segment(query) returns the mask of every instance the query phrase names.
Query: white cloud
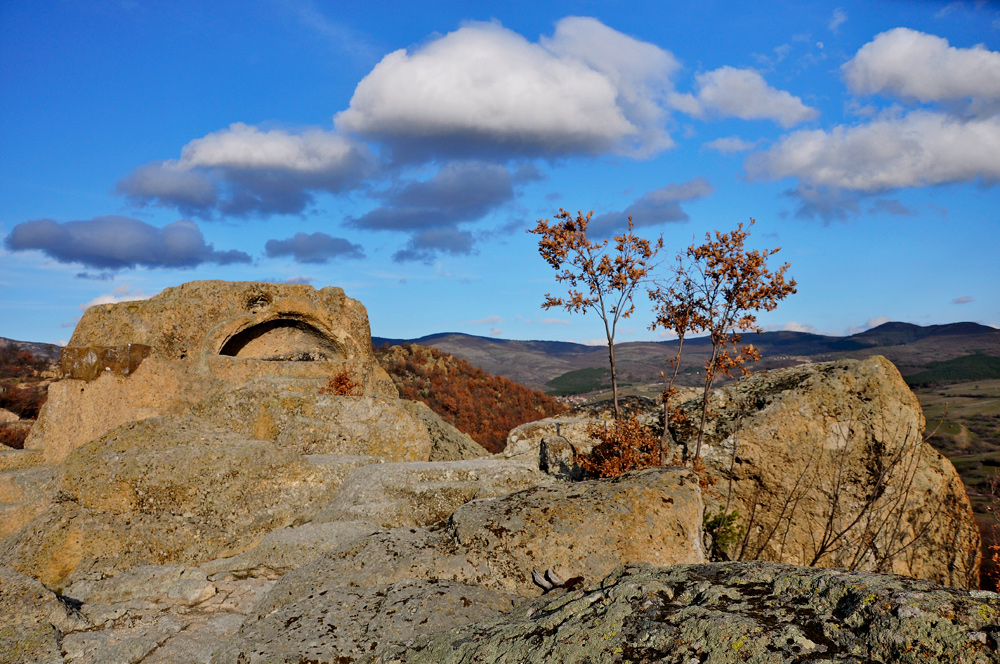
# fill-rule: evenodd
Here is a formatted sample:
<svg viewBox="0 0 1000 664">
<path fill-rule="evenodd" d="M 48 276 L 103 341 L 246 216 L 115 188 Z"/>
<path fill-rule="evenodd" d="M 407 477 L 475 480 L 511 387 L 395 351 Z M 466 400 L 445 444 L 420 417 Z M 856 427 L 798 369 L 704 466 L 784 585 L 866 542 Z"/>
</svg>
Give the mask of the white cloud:
<svg viewBox="0 0 1000 664">
<path fill-rule="evenodd" d="M 890 321 L 889 316 L 884 315 L 870 318 L 861 326 L 851 326 L 845 331 L 848 336 L 860 333 L 886 323 Z"/>
<path fill-rule="evenodd" d="M 489 333 L 493 336 L 501 336 L 504 332 L 500 329 L 496 328 L 491 328 Z"/>
<path fill-rule="evenodd" d="M 724 154 L 729 154 L 739 152 L 748 151 L 756 147 L 760 141 L 755 141 L 751 142 L 736 136 L 723 137 L 704 143 L 703 147 L 708 149 L 715 150 Z"/>
<path fill-rule="evenodd" d="M 897 28 L 880 34 L 860 49 L 853 59 L 843 65 L 842 70 L 845 80 L 852 92 L 859 95 L 870 94 L 886 94 L 905 99 L 914 99 L 922 102 L 965 99 L 1000 100 L 1000 53 L 991 51 L 980 45 L 970 48 L 952 48 L 946 39 L 906 28 Z"/>
<path fill-rule="evenodd" d="M 746 120 L 771 120 L 786 128 L 819 117 L 819 111 L 805 105 L 800 98 L 787 92 L 770 87 L 760 74 L 755 69 L 741 69 L 725 66 L 718 69 L 696 76 L 697 94 L 672 94 L 669 101 L 676 109 L 694 117 L 705 119 L 712 117 L 734 117 Z"/>
<path fill-rule="evenodd" d="M 777 330 L 815 334 L 819 333 L 817 328 L 813 325 L 805 324 L 793 321 L 790 321 L 779 327 L 773 328 Z"/>
<path fill-rule="evenodd" d="M 555 325 L 571 325 L 570 321 L 562 319 L 554 318 L 545 318 L 540 321 L 544 324 Z"/>
<path fill-rule="evenodd" d="M 279 129 L 263 131 L 256 127 L 242 123 L 233 123 L 227 128 L 191 141 L 182 148 L 180 159 L 161 160 L 141 166 L 117 183 L 116 191 L 139 204 L 155 204 L 177 208 L 185 214 L 208 217 L 215 211 L 228 215 L 299 213 L 312 201 L 310 191 L 340 192 L 356 185 L 375 170 L 374 157 L 366 146 L 333 132 L 315 129 L 294 133 Z"/>
<path fill-rule="evenodd" d="M 969 303 L 975 300 L 970 296 L 962 296 L 954 299 L 951 301 L 955 304 L 964 304 Z"/>
<path fill-rule="evenodd" d="M 151 298 L 154 294 L 147 294 L 140 290 L 133 290 L 130 284 L 126 283 L 114 288 L 110 293 L 99 295 L 90 301 L 80 305 L 80 311 L 85 311 L 90 307 L 95 305 L 112 304 L 121 302 L 145 300 Z"/>
<path fill-rule="evenodd" d="M 341 169 L 350 163 L 357 148 L 352 142 L 335 133 L 312 129 L 299 134 L 293 134 L 283 130 L 262 131 L 256 127 L 237 122 L 232 124 L 226 129 L 214 132 L 188 143 L 182 150 L 179 168 L 186 169 L 197 167 L 247 169 L 276 169 L 309 173 L 314 173 Z"/>
<path fill-rule="evenodd" d="M 811 186 L 831 187 L 866 192 L 873 192 L 896 188 L 978 180 L 994 181 L 1000 178 L 1000 118 L 960 119 L 944 113 L 920 110 L 898 117 L 886 117 L 858 126 L 838 126 L 830 130 L 800 130 L 787 136 L 771 149 L 750 155 L 746 163 L 748 176 L 753 179 L 777 179 L 794 176 Z"/>
<path fill-rule="evenodd" d="M 348 109 L 336 116 L 336 127 L 387 141 L 399 152 L 440 153 L 493 150 L 513 154 L 558 154 L 615 152 L 649 156 L 674 144 L 662 127 L 666 117 L 659 102 L 669 91 L 670 77 L 680 66 L 669 52 L 616 31 L 591 18 L 570 17 L 558 21 L 554 35 L 535 44 L 496 23 L 472 23 L 410 51 L 399 50 L 389 54 L 358 84 Z"/>
<path fill-rule="evenodd" d="M 491 315 L 484 318 L 476 320 L 467 321 L 463 324 L 467 325 L 495 325 L 502 324 L 504 319 L 498 315 Z"/>
<path fill-rule="evenodd" d="M 836 8 L 827 24 L 828 29 L 832 32 L 837 32 L 840 26 L 847 21 L 847 15 L 842 8 Z"/>
</svg>

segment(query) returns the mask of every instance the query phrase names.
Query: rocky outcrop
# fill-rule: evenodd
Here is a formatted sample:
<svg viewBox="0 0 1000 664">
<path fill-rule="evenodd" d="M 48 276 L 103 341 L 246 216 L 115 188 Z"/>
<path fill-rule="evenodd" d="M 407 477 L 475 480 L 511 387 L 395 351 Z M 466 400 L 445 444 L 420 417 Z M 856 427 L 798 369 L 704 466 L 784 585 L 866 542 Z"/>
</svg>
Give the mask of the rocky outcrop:
<svg viewBox="0 0 1000 664">
<path fill-rule="evenodd" d="M 428 528 L 395 528 L 357 539 L 283 576 L 267 598 L 255 609 L 261 617 L 287 604 L 317 593 L 322 589 L 346 586 L 366 588 L 395 583 L 405 579 L 446 580 L 477 585 L 517 596 L 535 596 L 543 592 L 532 580 L 532 570 L 551 570 L 564 581 L 594 582 L 625 561 L 642 561 L 662 565 L 705 561 L 699 518 L 701 507 L 696 477 L 689 469 L 673 468 L 641 471 L 612 480 L 538 486 L 495 499 L 473 501 L 456 510 L 449 520 Z"/>
<path fill-rule="evenodd" d="M 397 398 L 396 388 L 374 357 L 365 308 L 338 288 L 328 287 L 318 291 L 310 286 L 251 282 L 200 281 L 169 288 L 146 301 L 91 306 L 80 321 L 64 353 L 67 378 L 51 386 L 49 398 L 24 447 L 43 450 L 48 463 L 60 462 L 71 450 L 125 422 L 182 412 L 207 398 L 260 378 L 308 378 L 324 381 L 338 372 L 347 372 L 364 396 Z"/>
<path fill-rule="evenodd" d="M 426 462 L 383 464 L 359 469 L 349 476 L 332 501 L 314 516 L 313 521 L 317 523 L 346 520 L 360 520 L 374 522 L 385 528 L 404 526 L 428 526 L 447 518 L 463 505 L 473 500 L 499 497 L 543 483 L 551 483 L 550 478 L 539 470 L 537 464 L 529 461 L 512 461 L 492 457 L 450 462 Z"/>
<path fill-rule="evenodd" d="M 39 579 L 52 588 L 61 589 L 70 575 L 115 573 L 139 565 L 170 563 L 199 563 L 244 551 L 272 530 L 306 520 L 331 498 L 337 487 L 321 467 L 292 452 L 250 439 L 190 416 L 170 416 L 125 425 L 74 451 L 62 466 L 55 503 L 13 537 L 0 541 L 0 563 Z"/>
<path fill-rule="evenodd" d="M 1000 661 L 1000 596 L 990 592 L 966 593 L 923 582 L 882 575 L 755 562 L 681 566 L 662 568 L 630 565 L 618 569 L 601 582 L 573 592 L 528 603 L 494 619 L 476 622 L 386 648 L 372 659 L 383 664 L 443 664 L 476 661 L 516 664 L 562 662 L 779 662 L 804 661 L 985 663 Z"/>
<path fill-rule="evenodd" d="M 734 385 L 713 392 L 702 450 L 702 481 L 707 521 L 717 557 L 891 572 L 957 587 L 974 587 L 978 584 L 979 535 L 962 482 L 950 462 L 923 441 L 924 419 L 918 402 L 892 364 L 878 356 L 866 359 L 807 365 L 753 374 Z M 515 458 L 537 458 L 550 474 L 562 477 L 574 476 L 573 454 L 586 453 L 594 445 L 587 428 L 608 416 L 601 408 L 586 407 L 557 418 L 522 425 L 510 433 L 507 453 Z M 689 391 L 677 403 L 684 419 L 669 430 L 675 449 L 668 450 L 668 457 L 694 452 L 702 402 Z M 637 417 L 662 432 L 662 414 L 654 402 L 631 404 Z"/>
</svg>

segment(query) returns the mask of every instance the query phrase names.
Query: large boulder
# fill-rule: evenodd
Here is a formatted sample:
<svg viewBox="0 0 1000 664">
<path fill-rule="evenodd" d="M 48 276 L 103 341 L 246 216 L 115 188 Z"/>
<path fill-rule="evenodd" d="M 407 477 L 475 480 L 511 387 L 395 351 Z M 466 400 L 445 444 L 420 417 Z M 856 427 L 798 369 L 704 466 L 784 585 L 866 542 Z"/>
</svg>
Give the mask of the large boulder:
<svg viewBox="0 0 1000 664">
<path fill-rule="evenodd" d="M 354 540 L 284 575 L 256 609 L 258 618 L 326 588 L 350 586 L 364 588 L 396 583 L 405 579 L 445 580 L 478 585 L 514 596 L 531 597 L 544 591 L 533 582 L 533 572 L 551 570 L 565 582 L 593 582 L 626 561 L 642 561 L 663 565 L 706 561 L 701 532 L 702 508 L 696 475 L 685 468 L 668 468 L 631 473 L 614 480 L 538 486 L 495 499 L 473 501 L 458 509 L 449 520 L 428 528 L 401 527 Z"/>
<path fill-rule="evenodd" d="M 1000 660 L 1000 596 L 986 592 L 972 594 L 926 582 L 867 573 L 746 562 L 660 567 L 628 565 L 584 589 L 527 603 L 501 616 L 417 638 L 410 643 L 390 645 L 371 660 L 383 664 L 443 664 L 479 661 L 502 663 L 641 662 L 864 662 L 986 664 Z"/>
<path fill-rule="evenodd" d="M 75 448 L 121 424 L 150 417 L 180 413 L 216 393 L 240 386 L 256 378 L 310 378 L 322 381 L 341 373 L 355 383 L 357 394 L 397 398 L 396 388 L 374 357 L 366 311 L 360 303 L 347 297 L 340 288 L 328 287 L 318 291 L 310 286 L 251 282 L 198 281 L 167 289 L 146 301 L 91 306 L 84 314 L 63 356 L 64 380 L 55 384 L 25 447 L 44 451 L 47 463 L 58 463 Z"/>
<path fill-rule="evenodd" d="M 495 498 L 553 480 L 538 469 L 537 463 L 492 457 L 458 461 L 436 462 L 388 463 L 359 468 L 349 475 L 332 501 L 316 514 L 313 521 L 317 523 L 342 520 L 367 520 L 388 528 L 403 526 L 427 526 L 450 516 L 461 506 L 475 499 Z"/>
<path fill-rule="evenodd" d="M 191 416 L 170 416 L 124 425 L 77 449 L 64 461 L 56 502 L 13 537 L 0 541 L 0 563 L 35 577 L 54 589 L 61 588 L 72 574 L 107 574 L 139 565 L 173 563 L 193 564 L 236 554 L 254 546 L 268 531 L 306 521 L 333 496 L 339 483 L 320 466 L 289 450 L 280 449 L 269 443 L 249 439 Z"/>
<path fill-rule="evenodd" d="M 87 621 L 39 581 L 4 567 L 0 567 L 0 647 L 0 661 L 13 663 L 64 664 L 59 643 L 63 633 L 89 627 Z"/>
<path fill-rule="evenodd" d="M 715 524 L 724 525 L 722 553 L 736 559 L 759 559 L 811 566 L 828 566 L 893 573 L 964 588 L 977 587 L 980 550 L 979 533 L 964 486 L 951 463 L 922 439 L 925 421 L 918 401 L 890 361 L 876 355 L 863 361 L 847 360 L 756 373 L 713 394 L 701 452 L 708 486 L 705 491 L 707 521 L 729 508 L 730 522 L 716 518 Z M 701 403 L 692 399 L 681 406 L 687 421 L 670 429 L 675 441 L 694 453 Z"/>
<path fill-rule="evenodd" d="M 713 540 L 713 555 L 722 559 L 761 560 L 895 573 L 958 587 L 977 587 L 980 552 L 979 534 L 963 484 L 951 463 L 922 440 L 925 422 L 918 402 L 892 363 L 877 355 L 863 361 L 847 360 L 759 372 L 711 393 L 699 464 L 708 534 Z M 559 417 L 522 425 L 510 433 L 507 453 L 515 458 L 534 459 L 551 474 L 570 478 L 579 474 L 572 455 L 586 453 L 595 445 L 588 428 L 607 419 L 607 408 L 588 406 Z M 702 401 L 689 389 L 676 399 L 680 420 L 670 426 L 668 458 L 692 457 L 696 451 Z M 658 435 L 662 432 L 662 411 L 656 403 L 634 400 L 632 412 Z"/>
</svg>

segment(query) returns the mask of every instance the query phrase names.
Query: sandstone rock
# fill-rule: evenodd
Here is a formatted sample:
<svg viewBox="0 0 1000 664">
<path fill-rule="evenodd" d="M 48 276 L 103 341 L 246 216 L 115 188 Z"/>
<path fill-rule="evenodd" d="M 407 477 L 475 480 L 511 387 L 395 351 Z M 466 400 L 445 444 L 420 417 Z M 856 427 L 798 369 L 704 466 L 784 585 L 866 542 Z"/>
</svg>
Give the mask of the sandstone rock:
<svg viewBox="0 0 1000 664">
<path fill-rule="evenodd" d="M 564 579 L 583 576 L 577 582 L 598 580 L 622 562 L 637 560 L 663 564 L 705 561 L 700 532 L 701 503 L 696 476 L 687 469 L 653 469 L 624 475 L 616 480 L 537 486 L 502 498 L 472 501 L 456 511 L 449 521 L 430 528 L 398 528 L 359 539 L 284 575 L 254 611 L 259 618 L 315 592 L 317 587 L 374 587 L 407 579 L 448 580 L 479 585 L 513 595 L 536 596 L 543 591 L 531 582 L 532 570 L 551 568 Z"/>
<path fill-rule="evenodd" d="M 421 462 L 382 464 L 360 468 L 348 477 L 330 504 L 321 509 L 312 520 L 317 523 L 353 519 L 371 521 L 388 528 L 403 526 L 426 526 L 448 517 L 460 506 L 474 499 L 499 497 L 540 483 L 552 481 L 533 463 L 490 457 L 486 458 L 448 462 Z"/>
<path fill-rule="evenodd" d="M 15 664 L 64 664 L 59 644 L 63 632 L 90 627 L 87 622 L 38 581 L 9 569 L 0 566 L 0 661 Z"/>
<path fill-rule="evenodd" d="M 16 422 L 20 419 L 18 415 L 4 408 L 0 408 L 0 424 Z"/>
<path fill-rule="evenodd" d="M 79 580 L 64 590 L 63 595 L 84 603 L 111 604 L 140 599 L 157 601 L 188 606 L 200 603 L 215 595 L 217 589 L 207 578 L 205 571 L 199 568 L 176 565 L 149 565 L 131 568 L 112 577 L 95 580 Z"/>
<path fill-rule="evenodd" d="M 402 580 L 395 583 L 361 589 L 338 587 L 318 587 L 308 596 L 292 602 L 257 620 L 248 621 L 234 640 L 210 661 L 214 664 L 235 664 L 364 661 L 375 649 L 393 643 L 405 642 L 418 635 L 457 627 L 470 622 L 492 618 L 511 607 L 511 599 L 502 593 L 451 581 Z"/>
<path fill-rule="evenodd" d="M 774 662 L 807 661 L 996 663 L 1000 646 L 1000 597 L 992 593 L 978 596 L 924 582 L 874 574 L 799 567 L 757 562 L 687 565 L 665 568 L 630 565 L 620 568 L 598 584 L 557 597 L 535 600 L 494 619 L 473 623 L 386 648 L 372 660 L 384 664 L 406 664 L 486 661 L 509 664 L 580 662 Z"/>
<path fill-rule="evenodd" d="M 896 573 L 959 587 L 974 587 L 978 582 L 979 534 L 960 478 L 949 461 L 922 441 L 924 422 L 919 404 L 893 365 L 877 355 L 862 361 L 850 360 L 759 372 L 712 394 L 702 454 L 706 518 L 715 537 L 714 555 L 725 559 L 766 560 Z M 524 425 L 510 433 L 509 453 L 538 460 L 552 474 L 569 478 L 576 474 L 565 449 L 560 448 L 556 428 L 578 454 L 589 450 L 593 444 L 586 431 L 590 424 L 607 418 L 610 406 L 595 405 L 572 411 L 565 416 Z M 671 427 L 673 443 L 693 455 L 702 403 L 689 391 L 676 400 L 687 421 Z M 658 405 L 648 401 L 640 418 L 654 424 L 654 433 L 662 432 L 662 414 Z M 728 508 L 729 524 L 718 518 Z M 544 455 L 540 449 L 542 439 L 547 441 Z M 643 405 L 635 400 L 633 411 Z"/>
<path fill-rule="evenodd" d="M 924 420 L 918 401 L 892 364 L 878 355 L 862 361 L 849 360 L 756 373 L 714 394 L 702 455 L 712 485 L 705 493 L 707 516 L 720 512 L 728 502 L 739 514 L 737 525 L 747 537 L 734 539 L 725 550 L 732 558 L 773 560 L 793 564 L 832 566 L 900 574 L 958 587 L 978 586 L 979 535 L 963 485 L 951 463 L 922 440 Z M 673 428 L 674 439 L 693 450 L 701 404 L 690 400 L 683 408 L 689 424 Z"/>
<path fill-rule="evenodd" d="M 380 396 L 337 396 L 319 393 L 325 383 L 315 380 L 269 378 L 254 380 L 239 388 L 219 393 L 194 407 L 192 413 L 255 439 L 273 441 L 280 447 L 294 450 L 302 454 L 347 454 L 375 456 L 391 461 L 425 460 L 431 455 L 432 443 L 427 427 L 402 406 L 402 400 Z"/>
<path fill-rule="evenodd" d="M 181 413 L 213 394 L 262 377 L 309 378 L 325 380 L 341 370 L 351 374 L 365 396 L 397 397 L 395 387 L 374 358 L 366 312 L 361 304 L 346 297 L 341 289 L 330 287 L 317 291 L 310 286 L 248 282 L 202 281 L 169 288 L 147 301 L 100 305 L 89 308 L 78 325 L 65 352 L 71 378 L 56 383 L 24 447 L 43 451 L 48 464 L 60 462 L 71 450 L 121 424 L 156 416 Z"/>
<path fill-rule="evenodd" d="M 428 461 L 453 461 L 487 456 L 488 452 L 480 444 L 445 421 L 423 402 L 401 399 L 399 403 L 412 415 L 418 418 L 427 429 L 431 438 L 431 450 Z"/>
<path fill-rule="evenodd" d="M 329 551 L 335 550 L 350 542 L 373 534 L 382 529 L 368 521 L 337 521 L 330 523 L 310 523 L 292 528 L 283 528 L 269 532 L 254 548 L 235 556 L 211 561 L 201 565 L 207 574 L 213 575 L 227 572 L 242 575 L 276 577 L 301 566 Z"/>
<path fill-rule="evenodd" d="M 468 559 L 490 571 L 483 583 L 515 593 L 539 592 L 531 583 L 531 570 L 553 568 L 562 578 L 581 577 L 588 582 L 601 578 L 622 562 L 641 561 L 662 566 L 708 560 L 702 545 L 701 517 L 703 510 L 697 475 L 684 468 L 657 468 L 628 473 L 616 479 L 533 487 L 496 500 L 470 502 L 456 510 L 448 525 L 449 533 Z"/>
<path fill-rule="evenodd" d="M 15 535 L 0 542 L 0 562 L 60 589 L 71 574 L 112 573 L 138 565 L 174 563 L 193 564 L 236 554 L 253 546 L 269 531 L 307 520 L 337 489 L 323 469 L 298 455 L 265 442 L 250 440 L 190 416 L 171 416 L 125 425 L 78 449 L 65 461 L 57 502 Z"/>
</svg>

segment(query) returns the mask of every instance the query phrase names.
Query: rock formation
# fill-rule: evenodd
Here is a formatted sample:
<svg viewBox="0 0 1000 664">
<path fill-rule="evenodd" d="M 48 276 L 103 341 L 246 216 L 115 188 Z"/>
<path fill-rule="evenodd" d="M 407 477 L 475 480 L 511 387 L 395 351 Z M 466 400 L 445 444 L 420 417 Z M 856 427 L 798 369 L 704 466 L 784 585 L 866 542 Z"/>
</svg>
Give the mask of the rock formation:
<svg viewBox="0 0 1000 664">
<path fill-rule="evenodd" d="M 144 301 L 88 309 L 63 359 L 68 379 L 56 384 L 26 450 L 0 451 L 0 662 L 157 664 L 290 662 L 605 661 L 1000 661 L 1000 595 L 965 592 L 977 570 L 978 536 L 955 469 L 923 443 L 920 411 L 892 366 L 880 358 L 773 371 L 713 393 L 702 472 L 683 467 L 649 468 L 606 481 L 582 478 L 574 456 L 589 450 L 588 426 L 609 416 L 595 406 L 513 430 L 505 454 L 490 456 L 421 404 L 400 400 L 373 358 L 364 308 L 337 289 L 250 283 L 194 282 Z M 627 410 L 655 427 L 663 425 L 657 405 L 632 399 Z M 695 429 L 681 421 L 669 431 L 679 450 L 691 445 Z M 354 386 L 338 394 L 326 381 L 339 374 Z M 680 408 L 692 422 L 699 404 L 688 400 Z M 929 582 L 863 572 L 890 570 Z M 805 562 L 860 571 L 792 567 Z M 708 563 L 711 556 L 749 559 L 742 562 Z"/>
<path fill-rule="evenodd" d="M 877 355 L 863 361 L 849 360 L 756 373 L 711 395 L 709 418 L 702 449 L 704 497 L 707 523 L 722 514 L 730 515 L 726 533 L 716 533 L 715 554 L 726 558 L 838 567 L 900 574 L 957 587 L 976 587 L 980 555 L 978 530 L 961 480 L 949 461 L 923 441 L 924 420 L 919 404 L 893 365 Z M 506 454 L 514 459 L 540 456 L 551 474 L 574 475 L 564 449 L 585 454 L 595 443 L 586 434 L 588 426 L 609 414 L 588 406 L 561 417 L 525 424 L 511 432 Z M 685 447 L 693 454 L 701 410 L 701 399 L 690 391 L 678 408 L 683 417 L 669 430 L 678 455 Z M 656 403 L 636 401 L 629 406 L 637 417 L 662 432 L 662 416 Z"/>
</svg>

